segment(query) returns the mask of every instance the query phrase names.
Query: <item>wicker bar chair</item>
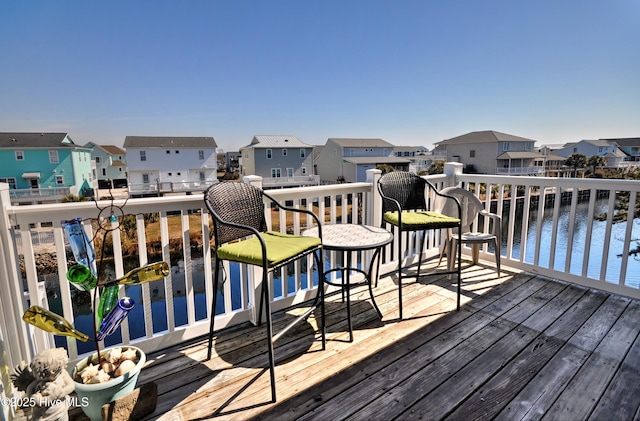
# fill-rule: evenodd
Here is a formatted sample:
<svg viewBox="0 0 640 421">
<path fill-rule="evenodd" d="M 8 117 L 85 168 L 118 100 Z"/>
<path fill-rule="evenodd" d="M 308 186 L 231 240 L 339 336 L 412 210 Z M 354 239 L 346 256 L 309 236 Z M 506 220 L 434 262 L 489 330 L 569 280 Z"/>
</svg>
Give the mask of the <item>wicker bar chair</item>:
<svg viewBox="0 0 640 421">
<path fill-rule="evenodd" d="M 319 305 L 321 309 L 321 320 L 319 324 L 323 351 L 326 347 L 325 338 L 325 330 L 324 281 L 320 275 L 317 294 L 310 308 L 277 333 L 273 334 L 268 275 L 291 262 L 312 254 L 318 267 L 318 272 L 322 274 L 324 266 L 323 260 L 321 227 L 319 218 L 311 211 L 283 206 L 262 190 L 249 184 L 234 182 L 222 182 L 211 186 L 204 192 L 204 201 L 213 221 L 213 230 L 216 259 L 214 279 L 214 292 L 210 317 L 210 325 L 207 360 L 211 358 L 213 341 L 216 301 L 219 284 L 221 261 L 226 260 L 262 267 L 262 292 L 260 301 L 259 324 L 261 324 L 262 308 L 265 307 L 272 398 L 272 402 L 276 402 L 274 342 L 295 324 L 306 319 Z M 311 215 L 319 229 L 319 237 L 307 237 L 271 231 L 268 231 L 265 216 L 265 197 L 279 209 Z"/>
<path fill-rule="evenodd" d="M 382 175 L 378 181 L 377 186 L 382 198 L 382 211 L 383 227 L 385 223 L 391 225 L 397 240 L 398 271 L 399 319 L 403 319 L 402 293 L 403 263 L 404 255 L 402 249 L 403 242 L 402 237 L 403 232 L 422 232 L 416 280 L 420 275 L 420 267 L 422 263 L 422 253 L 426 236 L 426 231 L 461 227 L 461 211 L 459 202 L 455 197 L 443 195 L 427 180 L 415 174 L 404 171 L 394 171 Z M 453 201 L 457 211 L 452 217 L 435 211 L 428 204 L 426 196 L 429 191 L 433 192 L 437 196 Z M 441 274 L 457 274 L 457 309 L 460 309 L 461 277 L 461 243 L 458 241 L 457 254 L 457 264 L 455 269 L 437 272 Z M 395 229 L 399 229 L 398 235 L 395 234 Z"/>
</svg>

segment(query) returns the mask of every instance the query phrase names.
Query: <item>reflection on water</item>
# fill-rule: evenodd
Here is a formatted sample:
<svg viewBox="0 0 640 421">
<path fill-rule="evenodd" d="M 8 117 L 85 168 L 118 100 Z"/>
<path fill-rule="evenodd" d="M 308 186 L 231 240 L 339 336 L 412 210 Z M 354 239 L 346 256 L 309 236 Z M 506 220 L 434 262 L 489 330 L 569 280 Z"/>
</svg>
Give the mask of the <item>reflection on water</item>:
<svg viewBox="0 0 640 421">
<path fill-rule="evenodd" d="M 620 256 L 624 252 L 624 240 L 626 233 L 626 223 L 613 224 L 610 238 L 605 238 L 606 230 L 606 222 L 593 220 L 586 275 L 590 278 L 599 279 L 606 244 L 609 248 L 605 263 L 605 278 L 608 282 L 619 283 L 622 260 Z M 587 238 L 589 207 L 589 201 L 577 204 L 571 247 L 569 273 L 581 276 Z M 553 269 L 564 272 L 567 259 L 567 251 L 570 237 L 569 232 L 571 213 L 571 207 L 563 204 L 560 208 L 555 240 L 555 253 L 553 257 Z M 553 233 L 553 208 L 545 209 L 541 225 L 540 245 L 538 259 L 538 265 L 543 267 L 550 268 Z M 531 264 L 535 263 L 535 253 L 536 237 L 538 229 L 537 209 L 532 209 L 529 215 L 525 254 L 524 261 Z M 640 260 L 635 257 L 629 257 L 626 275 L 626 286 L 636 287 L 640 286 Z M 515 227 L 512 256 L 516 259 L 521 259 L 521 247 L 522 215 L 520 214 L 513 223 Z M 597 199 L 594 215 L 607 212 L 608 204 L 608 199 Z M 639 220 L 634 220 L 631 239 L 640 239 L 640 228 L 638 224 Z M 507 226 L 503 227 L 502 254 L 506 256 Z M 510 223 L 508 212 L 503 215 L 503 225 Z"/>
</svg>

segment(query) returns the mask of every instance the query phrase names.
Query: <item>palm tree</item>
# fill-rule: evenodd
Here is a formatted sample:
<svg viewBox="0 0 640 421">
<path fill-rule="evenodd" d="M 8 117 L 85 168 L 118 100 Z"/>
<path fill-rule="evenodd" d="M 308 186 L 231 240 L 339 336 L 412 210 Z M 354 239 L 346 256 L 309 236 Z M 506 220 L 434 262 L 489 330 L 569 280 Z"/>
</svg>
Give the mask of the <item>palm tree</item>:
<svg viewBox="0 0 640 421">
<path fill-rule="evenodd" d="M 595 173 L 596 169 L 599 168 L 603 167 L 607 164 L 607 160 L 602 156 L 593 155 L 588 158 L 586 162 L 586 165 L 592 167 L 592 173 Z"/>
<path fill-rule="evenodd" d="M 573 168 L 573 177 L 576 178 L 578 168 L 584 168 L 587 164 L 587 159 L 585 155 L 577 153 L 574 153 L 568 157 L 565 161 L 565 165 Z"/>
</svg>

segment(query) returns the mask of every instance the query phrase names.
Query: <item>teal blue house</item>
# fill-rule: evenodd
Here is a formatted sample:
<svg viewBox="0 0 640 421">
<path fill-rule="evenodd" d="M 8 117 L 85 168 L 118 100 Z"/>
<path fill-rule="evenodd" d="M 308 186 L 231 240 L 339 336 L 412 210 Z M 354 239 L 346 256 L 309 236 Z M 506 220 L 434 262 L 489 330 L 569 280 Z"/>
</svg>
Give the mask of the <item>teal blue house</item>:
<svg viewBox="0 0 640 421">
<path fill-rule="evenodd" d="M 0 182 L 9 184 L 10 190 L 14 191 L 12 197 L 76 195 L 81 196 L 93 196 L 94 186 L 92 172 L 91 149 L 75 144 L 67 133 L 29 133 L 1 132 L 0 138 Z"/>
</svg>

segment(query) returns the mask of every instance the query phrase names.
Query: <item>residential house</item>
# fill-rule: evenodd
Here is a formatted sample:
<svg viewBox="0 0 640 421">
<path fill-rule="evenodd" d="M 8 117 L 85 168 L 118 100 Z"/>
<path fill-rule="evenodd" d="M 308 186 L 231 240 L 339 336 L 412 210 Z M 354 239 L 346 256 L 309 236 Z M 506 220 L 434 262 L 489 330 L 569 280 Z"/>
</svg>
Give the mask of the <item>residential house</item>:
<svg viewBox="0 0 640 421">
<path fill-rule="evenodd" d="M 67 133 L 28 133 L 4 132 L 0 135 L 0 182 L 10 184 L 12 203 L 30 203 L 34 204 L 58 201 L 68 195 L 92 197 L 94 193 L 94 186 L 91 168 L 91 150 L 82 146 L 76 145 Z"/>
<path fill-rule="evenodd" d="M 640 164 L 640 137 L 636 137 L 632 138 L 620 138 L 602 139 L 610 143 L 615 143 L 621 151 L 627 155 L 624 161 L 632 165 L 636 165 Z"/>
<path fill-rule="evenodd" d="M 623 163 L 628 160 L 629 155 L 622 150 L 615 141 L 601 139 L 597 140 L 582 140 L 578 142 L 566 144 L 563 148 L 554 151 L 554 154 L 566 158 L 573 154 L 581 154 L 587 157 L 596 156 L 604 157 L 607 162 L 607 167 L 617 168 L 624 165 Z"/>
<path fill-rule="evenodd" d="M 395 170 L 409 171 L 410 159 L 394 156 L 394 145 L 382 139 L 368 138 L 329 138 L 316 162 L 321 183 L 328 184 L 339 182 L 366 182 L 366 171 L 375 168 L 380 165 L 389 165 Z"/>
<path fill-rule="evenodd" d="M 92 158 L 95 163 L 95 168 L 94 179 L 97 179 L 98 189 L 121 188 L 127 187 L 127 175 L 126 150 L 114 145 L 100 145 L 93 142 L 89 142 L 84 146 L 91 149 L 91 154 Z"/>
<path fill-rule="evenodd" d="M 473 132 L 441 141 L 435 144 L 434 155 L 447 156 L 448 161 L 463 163 L 465 172 L 472 173 L 519 175 L 544 175 L 544 167 L 545 157 L 534 149 L 534 140 L 490 130 Z"/>
<path fill-rule="evenodd" d="M 159 195 L 175 192 L 183 192 L 202 191 L 208 186 L 217 182 L 217 146 L 213 137 L 165 137 L 143 136 L 127 136 L 123 145 L 126 152 L 126 160 L 128 168 L 128 178 L 129 192 L 131 196 Z"/>
<path fill-rule="evenodd" d="M 233 152 L 226 152 L 225 157 L 225 167 L 227 172 L 234 172 L 239 171 L 240 167 L 240 162 L 241 154 L 238 150 Z"/>
<path fill-rule="evenodd" d="M 433 157 L 427 148 L 422 146 L 394 146 L 394 153 L 396 157 L 400 157 L 408 159 L 410 161 L 409 170 L 410 172 L 417 173 L 427 171 L 433 162 Z"/>
<path fill-rule="evenodd" d="M 249 145 L 240 148 L 241 157 L 240 172 L 242 176 L 255 175 L 263 177 L 263 187 L 268 188 L 302 186 L 318 184 L 318 178 L 314 175 L 313 146 L 302 142 L 298 137 L 291 135 L 255 135 Z"/>
</svg>

